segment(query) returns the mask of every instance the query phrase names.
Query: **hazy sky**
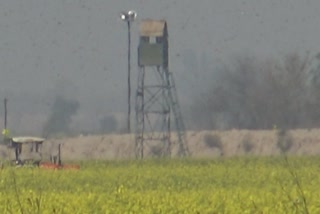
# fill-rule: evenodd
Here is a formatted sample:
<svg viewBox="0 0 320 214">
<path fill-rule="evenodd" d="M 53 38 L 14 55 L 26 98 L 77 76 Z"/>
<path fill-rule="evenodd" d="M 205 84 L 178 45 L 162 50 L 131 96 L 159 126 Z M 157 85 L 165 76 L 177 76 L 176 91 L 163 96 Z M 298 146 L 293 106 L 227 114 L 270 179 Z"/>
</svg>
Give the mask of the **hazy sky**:
<svg viewBox="0 0 320 214">
<path fill-rule="evenodd" d="M 133 26 L 133 68 L 132 79 L 134 87 L 136 83 L 136 52 L 139 20 L 145 18 L 164 19 L 168 21 L 170 44 L 170 68 L 174 73 L 181 102 L 187 105 L 195 94 L 204 89 L 215 67 L 220 63 L 227 63 L 235 55 L 240 54 L 264 56 L 282 56 L 287 53 L 295 51 L 302 54 L 307 51 L 318 52 L 320 40 L 320 0 L 314 0 L 173 0 L 27 0 L 0 0 L 0 63 L 1 67 L 0 90 L 0 97 L 8 96 L 16 118 L 11 119 L 22 128 L 17 118 L 23 118 L 25 113 L 36 115 L 46 115 L 50 106 L 50 100 L 56 93 L 63 93 L 67 96 L 76 98 L 80 101 L 79 121 L 87 121 L 88 116 L 96 119 L 106 114 L 126 112 L 126 71 L 127 31 L 126 26 L 118 17 L 120 10 L 135 9 L 138 13 L 138 19 Z"/>
</svg>

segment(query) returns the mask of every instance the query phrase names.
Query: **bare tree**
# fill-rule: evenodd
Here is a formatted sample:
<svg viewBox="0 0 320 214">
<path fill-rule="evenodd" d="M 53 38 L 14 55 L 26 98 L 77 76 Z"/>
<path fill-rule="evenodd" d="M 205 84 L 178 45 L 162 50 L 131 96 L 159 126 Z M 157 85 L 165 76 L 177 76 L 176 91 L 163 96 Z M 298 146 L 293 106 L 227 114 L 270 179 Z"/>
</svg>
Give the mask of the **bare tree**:
<svg viewBox="0 0 320 214">
<path fill-rule="evenodd" d="M 78 101 L 74 100 L 68 100 L 65 98 L 61 96 L 57 96 L 52 106 L 51 110 L 51 114 L 49 118 L 44 126 L 43 131 L 45 136 L 48 136 L 54 134 L 67 134 L 69 131 L 69 126 L 72 120 L 72 118 L 77 112 L 79 108 L 79 104 Z"/>
<path fill-rule="evenodd" d="M 231 65 L 225 66 L 215 73 L 215 80 L 209 88 L 208 92 L 203 96 L 199 96 L 195 101 L 192 110 L 194 121 L 199 128 L 214 129 L 221 128 L 222 123 L 224 128 L 256 129 L 267 129 L 271 128 L 275 125 L 285 128 L 292 128 L 305 127 L 311 124 L 315 125 L 320 123 L 314 120 L 311 106 L 308 108 L 311 104 L 318 106 L 319 102 L 314 103 L 314 100 L 319 100 L 310 92 L 311 88 L 308 85 L 308 74 L 310 61 L 308 55 L 302 57 L 295 53 L 286 56 L 282 62 L 274 59 L 260 60 L 253 57 L 239 57 L 235 59 Z"/>
</svg>

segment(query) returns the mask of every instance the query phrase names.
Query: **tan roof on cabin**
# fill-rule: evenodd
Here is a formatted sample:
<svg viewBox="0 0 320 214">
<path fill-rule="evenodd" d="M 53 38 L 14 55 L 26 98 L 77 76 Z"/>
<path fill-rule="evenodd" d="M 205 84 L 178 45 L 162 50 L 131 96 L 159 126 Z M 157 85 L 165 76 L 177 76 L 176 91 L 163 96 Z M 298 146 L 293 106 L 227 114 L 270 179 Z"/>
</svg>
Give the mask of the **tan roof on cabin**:
<svg viewBox="0 0 320 214">
<path fill-rule="evenodd" d="M 12 140 L 13 142 L 18 143 L 30 143 L 35 142 L 40 143 L 46 140 L 43 138 L 35 137 L 31 137 L 27 136 L 25 137 L 13 137 Z"/>
<path fill-rule="evenodd" d="M 140 36 L 152 36 L 154 37 L 159 36 L 163 36 L 165 25 L 166 27 L 166 21 L 162 20 L 155 20 L 147 19 L 142 21 L 140 25 Z"/>
</svg>

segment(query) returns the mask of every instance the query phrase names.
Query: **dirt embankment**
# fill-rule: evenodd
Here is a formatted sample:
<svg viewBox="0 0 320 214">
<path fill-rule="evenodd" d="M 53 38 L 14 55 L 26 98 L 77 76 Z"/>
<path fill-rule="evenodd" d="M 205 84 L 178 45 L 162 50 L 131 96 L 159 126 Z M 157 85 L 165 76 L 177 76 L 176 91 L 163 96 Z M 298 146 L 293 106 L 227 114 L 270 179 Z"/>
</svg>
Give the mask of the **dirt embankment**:
<svg viewBox="0 0 320 214">
<path fill-rule="evenodd" d="M 279 134 L 277 130 L 265 130 L 257 131 L 241 130 L 219 131 L 189 131 L 187 134 L 188 147 L 193 157 L 198 158 L 212 158 L 222 156 L 230 157 L 230 156 L 253 155 L 264 156 L 273 155 L 277 155 L 284 151 L 293 155 L 320 155 L 320 129 L 303 130 L 301 129 Z M 101 136 L 80 136 L 71 138 L 57 139 L 48 139 L 44 144 L 43 153 L 45 158 L 57 151 L 57 144 L 62 143 L 62 160 L 69 160 L 106 159 L 104 160 L 121 159 L 130 159 L 135 157 L 134 152 L 134 135 L 105 135 Z M 159 147 L 160 143 L 146 146 L 145 153 L 146 157 L 156 156 L 158 150 L 153 148 Z M 0 149 L 0 155 L 3 158 L 8 156 L 6 149 Z M 173 144 L 173 155 L 177 150 L 177 145 Z M 172 138 L 175 143 L 176 140 L 175 135 Z"/>
</svg>

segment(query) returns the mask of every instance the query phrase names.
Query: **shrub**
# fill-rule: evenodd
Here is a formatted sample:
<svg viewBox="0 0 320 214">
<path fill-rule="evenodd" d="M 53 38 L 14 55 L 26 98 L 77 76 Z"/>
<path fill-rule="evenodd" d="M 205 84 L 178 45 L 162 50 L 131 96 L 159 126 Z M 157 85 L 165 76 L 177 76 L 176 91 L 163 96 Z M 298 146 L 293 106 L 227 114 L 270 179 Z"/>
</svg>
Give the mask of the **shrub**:
<svg viewBox="0 0 320 214">
<path fill-rule="evenodd" d="M 204 137 L 204 143 L 210 148 L 215 148 L 222 149 L 222 141 L 220 136 L 216 134 L 206 134 Z"/>
<path fill-rule="evenodd" d="M 294 141 L 291 135 L 284 129 L 279 129 L 277 133 L 277 146 L 283 154 L 289 151 L 292 146 L 294 142 Z"/>
<path fill-rule="evenodd" d="M 160 145 L 153 145 L 152 147 L 151 145 L 150 151 L 152 156 L 156 157 L 160 157 L 164 155 L 163 147 Z"/>
<path fill-rule="evenodd" d="M 254 147 L 254 144 L 253 144 L 251 135 L 247 135 L 243 138 L 242 143 L 242 145 L 245 152 L 247 153 L 251 152 Z"/>
</svg>

